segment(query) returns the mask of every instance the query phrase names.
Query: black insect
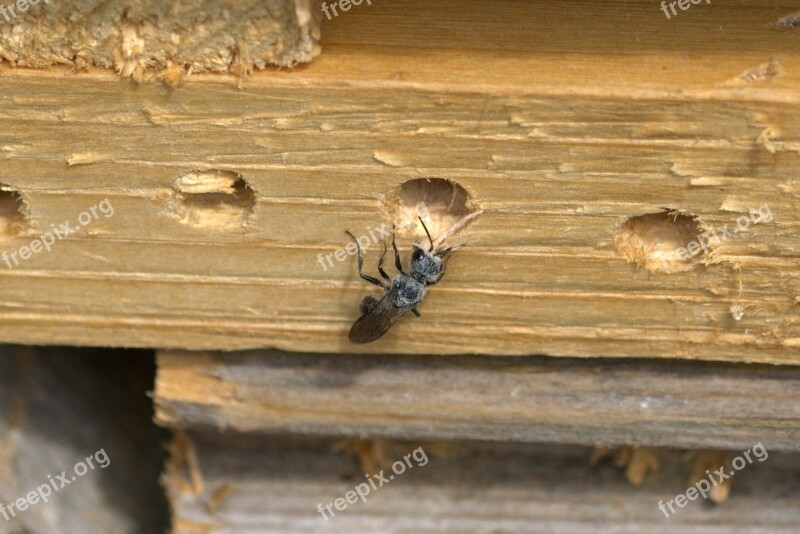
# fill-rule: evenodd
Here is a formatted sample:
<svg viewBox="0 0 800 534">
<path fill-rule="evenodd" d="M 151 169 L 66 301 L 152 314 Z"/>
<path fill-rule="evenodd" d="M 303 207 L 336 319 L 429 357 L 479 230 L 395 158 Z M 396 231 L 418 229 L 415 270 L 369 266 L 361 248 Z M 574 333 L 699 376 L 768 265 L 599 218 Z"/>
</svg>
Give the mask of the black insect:
<svg viewBox="0 0 800 534">
<path fill-rule="evenodd" d="M 363 254 L 357 239 L 347 230 L 348 235 L 355 241 L 358 252 L 358 268 L 361 278 L 384 289 L 384 294 L 380 299 L 375 295 L 367 295 L 361 300 L 360 307 L 362 315 L 352 326 L 349 333 L 350 341 L 356 343 L 367 343 L 378 339 L 405 314 L 411 310 L 418 318 L 420 314 L 418 307 L 425 295 L 426 287 L 438 283 L 445 274 L 445 266 L 450 252 L 461 245 L 449 246 L 435 251 L 433 241 L 427 228 L 420 217 L 422 225 L 430 242 L 430 248 L 426 251 L 418 241 L 413 246 L 410 263 L 409 272 L 404 272 L 396 244 L 394 227 L 392 233 L 392 245 L 394 252 L 395 264 L 399 274 L 391 279 L 384 270 L 383 264 L 387 249 L 383 240 L 383 252 L 378 263 L 378 270 L 385 282 L 363 273 Z"/>
</svg>

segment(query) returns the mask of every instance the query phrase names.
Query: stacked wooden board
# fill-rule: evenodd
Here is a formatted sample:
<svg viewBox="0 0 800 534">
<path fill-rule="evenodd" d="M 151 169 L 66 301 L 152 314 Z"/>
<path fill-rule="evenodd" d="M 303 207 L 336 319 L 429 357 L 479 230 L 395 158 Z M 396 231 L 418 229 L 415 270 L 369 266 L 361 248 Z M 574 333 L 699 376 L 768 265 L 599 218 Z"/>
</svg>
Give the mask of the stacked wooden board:
<svg viewBox="0 0 800 534">
<path fill-rule="evenodd" d="M 0 335 L 8 341 L 224 350 L 268 347 L 304 351 L 354 351 L 345 336 L 365 287 L 356 275 L 355 256 L 335 257 L 347 244 L 346 228 L 361 237 L 424 202 L 435 235 L 461 214 L 483 212 L 455 238 L 468 244 L 453 257 L 447 278 L 425 301 L 422 320 L 404 321 L 381 343 L 355 350 L 382 353 L 466 353 L 586 356 L 649 356 L 797 364 L 799 351 L 798 205 L 800 61 L 796 30 L 776 25 L 790 7 L 749 2 L 729 7 L 702 4 L 669 20 L 649 2 L 434 2 L 420 1 L 363 4 L 324 23 L 324 54 L 309 65 L 239 78 L 199 73 L 178 89 L 156 83 L 127 85 L 111 70 L 0 69 L 0 97 L 4 120 L 0 173 L 9 223 L 2 249 L 18 258 L 0 266 L 11 284 L 0 285 Z M 74 231 L 46 252 L 22 254 L 19 249 L 66 220 Z M 400 229 L 399 242 L 403 256 L 422 233 L 420 226 Z M 82 226 L 77 218 L 94 207 L 99 214 Z M 378 245 L 367 253 L 367 267 L 375 269 Z M 104 199 L 114 208 L 108 217 L 96 209 Z"/>
</svg>

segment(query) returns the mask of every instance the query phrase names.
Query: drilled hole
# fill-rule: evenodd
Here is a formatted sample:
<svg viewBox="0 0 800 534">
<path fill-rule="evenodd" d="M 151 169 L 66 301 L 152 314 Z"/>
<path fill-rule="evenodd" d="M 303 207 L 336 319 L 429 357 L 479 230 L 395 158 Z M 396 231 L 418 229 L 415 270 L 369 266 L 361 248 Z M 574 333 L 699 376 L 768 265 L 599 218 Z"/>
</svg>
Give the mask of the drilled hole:
<svg viewBox="0 0 800 534">
<path fill-rule="evenodd" d="M 408 181 L 384 195 L 383 201 L 388 214 L 397 223 L 399 233 L 406 235 L 418 235 L 424 232 L 418 221 L 418 216 L 422 216 L 431 233 L 435 237 L 470 215 L 476 215 L 480 212 L 479 207 L 465 188 L 453 181 L 437 178 L 421 178 Z M 478 217 L 472 217 L 464 226 L 472 223 Z"/>
<path fill-rule="evenodd" d="M 170 207 L 181 223 L 203 227 L 225 228 L 240 227 L 244 225 L 252 214 L 255 204 L 255 194 L 242 176 L 235 172 L 224 170 L 206 170 L 187 173 L 178 178 L 174 185 L 175 194 Z"/>
<path fill-rule="evenodd" d="M 691 216 L 674 212 L 659 212 L 632 217 L 625 222 L 615 236 L 615 244 L 618 251 L 626 257 L 628 261 L 655 273 L 673 273 L 691 270 L 697 265 L 702 256 L 696 253 L 688 255 L 688 247 L 692 246 L 692 252 L 703 232 L 695 218 Z"/>
<path fill-rule="evenodd" d="M 23 233 L 27 225 L 25 219 L 25 214 L 26 206 L 20 194 L 8 186 L 0 185 L 0 236 L 5 237 L 13 237 Z"/>
</svg>

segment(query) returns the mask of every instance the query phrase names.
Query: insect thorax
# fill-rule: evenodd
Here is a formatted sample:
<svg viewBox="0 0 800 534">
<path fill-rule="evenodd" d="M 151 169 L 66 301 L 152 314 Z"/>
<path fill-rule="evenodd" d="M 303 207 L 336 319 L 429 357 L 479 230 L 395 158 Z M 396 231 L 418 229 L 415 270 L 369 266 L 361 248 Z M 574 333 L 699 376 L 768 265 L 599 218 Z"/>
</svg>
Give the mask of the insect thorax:
<svg viewBox="0 0 800 534">
<path fill-rule="evenodd" d="M 411 274 L 416 275 L 416 278 L 420 279 L 424 282 L 430 283 L 435 281 L 438 277 L 442 270 L 442 260 L 431 253 L 415 245 L 412 255 L 411 262 Z"/>
<path fill-rule="evenodd" d="M 392 283 L 396 292 L 396 298 L 395 305 L 401 308 L 413 306 L 421 302 L 425 292 L 425 285 L 421 282 L 413 277 L 408 275 L 399 275 L 394 278 Z"/>
</svg>

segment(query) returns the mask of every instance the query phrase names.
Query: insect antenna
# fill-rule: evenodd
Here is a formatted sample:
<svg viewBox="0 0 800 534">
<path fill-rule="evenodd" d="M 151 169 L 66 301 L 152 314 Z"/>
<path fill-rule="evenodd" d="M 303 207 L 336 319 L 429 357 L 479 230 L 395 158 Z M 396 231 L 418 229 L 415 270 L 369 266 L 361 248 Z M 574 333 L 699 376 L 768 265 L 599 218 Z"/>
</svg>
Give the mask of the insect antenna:
<svg viewBox="0 0 800 534">
<path fill-rule="evenodd" d="M 420 223 L 421 223 L 426 234 L 429 239 L 430 245 L 429 251 L 433 251 L 434 248 L 433 241 L 429 232 L 422 218 L 420 217 L 419 216 Z"/>
</svg>

